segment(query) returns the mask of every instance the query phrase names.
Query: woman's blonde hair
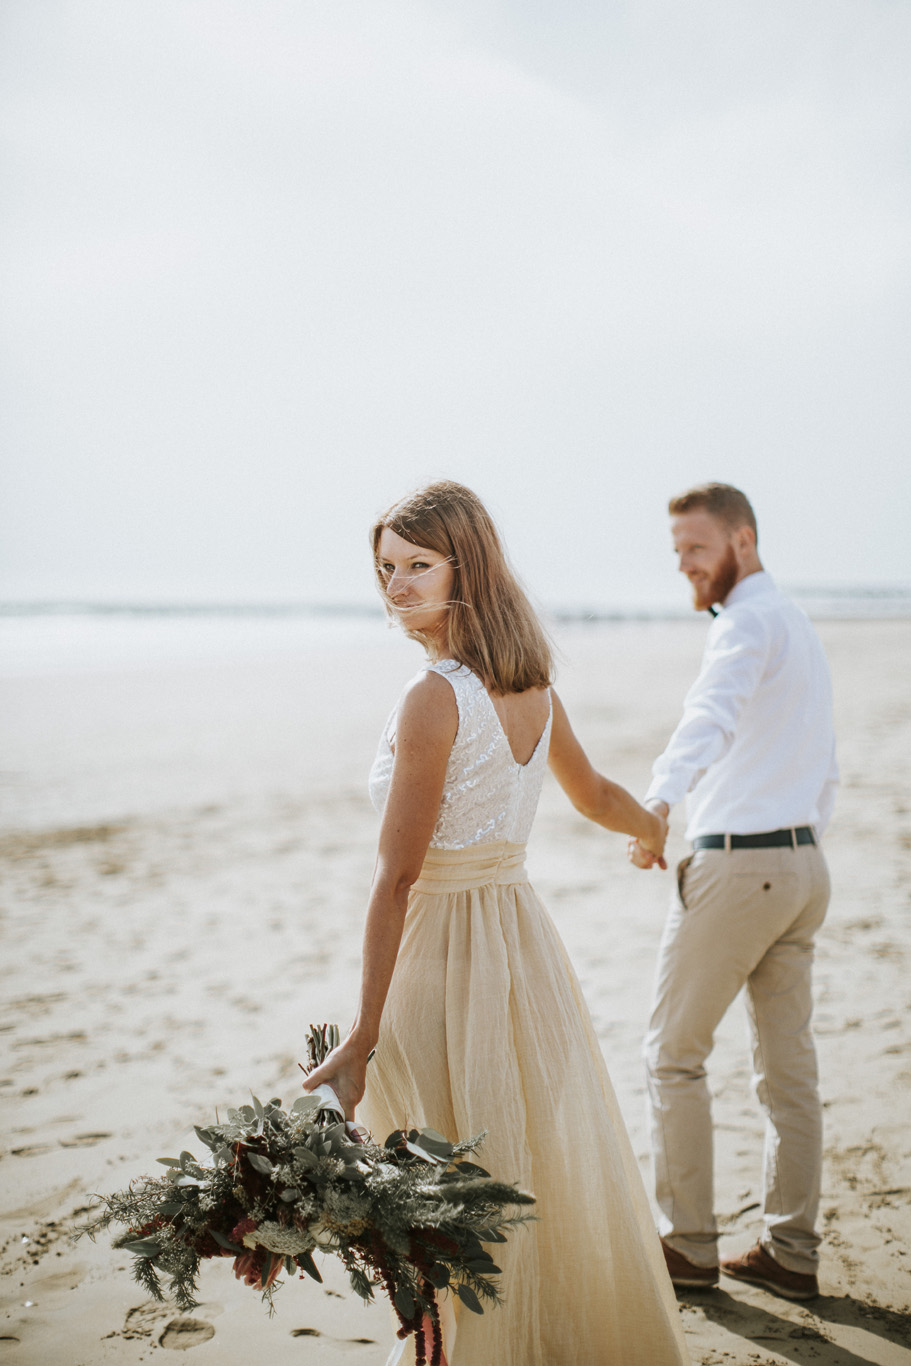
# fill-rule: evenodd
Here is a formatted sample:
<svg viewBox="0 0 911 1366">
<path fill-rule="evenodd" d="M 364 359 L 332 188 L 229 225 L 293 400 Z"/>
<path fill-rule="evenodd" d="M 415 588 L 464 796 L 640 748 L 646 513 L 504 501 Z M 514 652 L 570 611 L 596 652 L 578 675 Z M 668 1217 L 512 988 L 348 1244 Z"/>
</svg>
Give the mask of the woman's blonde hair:
<svg viewBox="0 0 911 1366">
<path fill-rule="evenodd" d="M 395 620 L 396 613 L 386 594 L 386 582 L 379 559 L 379 539 L 386 527 L 410 543 L 436 552 L 452 560 L 454 574 L 448 621 L 448 649 L 452 657 L 473 670 L 494 693 L 522 692 L 528 688 L 550 686 L 553 674 L 553 653 L 549 638 L 511 568 L 492 518 L 477 495 L 460 483 L 446 480 L 432 483 L 400 499 L 377 520 L 371 531 L 375 570 L 387 612 Z M 404 627 L 406 634 L 428 646 L 432 642 L 426 633 Z"/>
</svg>

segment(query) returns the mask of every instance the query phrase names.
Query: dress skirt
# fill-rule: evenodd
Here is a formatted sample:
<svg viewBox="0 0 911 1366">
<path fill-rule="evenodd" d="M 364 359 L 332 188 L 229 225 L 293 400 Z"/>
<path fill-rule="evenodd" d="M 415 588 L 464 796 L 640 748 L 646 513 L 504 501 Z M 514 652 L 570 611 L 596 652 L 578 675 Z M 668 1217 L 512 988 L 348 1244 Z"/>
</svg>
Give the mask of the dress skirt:
<svg viewBox="0 0 911 1366">
<path fill-rule="evenodd" d="M 430 849 L 410 896 L 403 937 L 359 1116 L 381 1143 L 395 1128 L 432 1127 L 453 1141 L 488 1132 L 477 1159 L 497 1179 L 512 1182 L 536 1196 L 535 1221 L 511 1230 L 506 1244 L 492 1245 L 503 1303 L 476 1316 L 453 1296 L 443 1296 L 444 1344 L 449 1366 L 674 1366 L 688 1361 L 678 1310 L 641 1177 L 577 978 L 551 919 L 527 879 L 523 845 L 497 843 L 456 851 Z M 413 1341 L 408 1340 L 401 1361 L 414 1362 Z"/>
</svg>

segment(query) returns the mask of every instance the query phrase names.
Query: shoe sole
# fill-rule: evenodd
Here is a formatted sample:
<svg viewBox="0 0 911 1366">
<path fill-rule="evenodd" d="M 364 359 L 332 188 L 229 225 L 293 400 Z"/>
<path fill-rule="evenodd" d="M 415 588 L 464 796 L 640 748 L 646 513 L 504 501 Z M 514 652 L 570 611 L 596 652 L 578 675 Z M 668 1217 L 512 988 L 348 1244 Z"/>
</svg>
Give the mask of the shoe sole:
<svg viewBox="0 0 911 1366">
<path fill-rule="evenodd" d="M 730 1278 L 743 1283 L 753 1284 L 766 1289 L 776 1295 L 795 1301 L 804 1301 L 818 1297 L 818 1288 L 805 1291 L 787 1288 L 777 1283 L 759 1276 L 749 1275 L 727 1271 L 722 1268 L 722 1273 Z"/>
<path fill-rule="evenodd" d="M 717 1275 L 714 1279 L 703 1279 L 691 1278 L 671 1277 L 672 1283 L 676 1288 L 689 1289 L 701 1289 L 705 1290 L 717 1288 L 718 1282 Z"/>
</svg>

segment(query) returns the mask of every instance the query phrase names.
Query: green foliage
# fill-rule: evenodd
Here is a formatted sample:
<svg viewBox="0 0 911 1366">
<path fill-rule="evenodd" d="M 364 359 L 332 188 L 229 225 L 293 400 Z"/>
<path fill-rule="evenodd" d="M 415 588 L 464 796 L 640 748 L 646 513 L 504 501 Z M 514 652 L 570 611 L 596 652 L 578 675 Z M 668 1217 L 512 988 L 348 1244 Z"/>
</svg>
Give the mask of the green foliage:
<svg viewBox="0 0 911 1366">
<path fill-rule="evenodd" d="M 393 1132 L 383 1145 L 353 1141 L 335 1115 L 320 1109 L 316 1099 L 305 1095 L 286 1111 L 277 1099 L 228 1110 L 226 1121 L 196 1128 L 197 1137 L 208 1151 L 204 1162 L 185 1150 L 178 1158 L 160 1158 L 164 1173 L 134 1181 L 127 1190 L 101 1197 L 103 1208 L 83 1231 L 91 1236 L 114 1223 L 126 1227 L 113 1244 L 133 1254 L 133 1275 L 152 1298 L 163 1299 L 162 1276 L 180 1309 L 195 1308 L 199 1266 L 203 1258 L 233 1256 L 236 1273 L 262 1292 L 270 1307 L 280 1273 L 322 1280 L 312 1253 L 336 1254 L 344 1263 L 353 1291 L 368 1301 L 379 1285 L 394 1303 L 404 1331 L 414 1332 L 440 1292 L 453 1291 L 473 1313 L 499 1301 L 495 1278 L 500 1271 L 483 1243 L 503 1244 L 510 1229 L 533 1216 L 519 1209 L 533 1203 L 533 1197 L 494 1179 L 469 1159 L 485 1136 L 454 1143 L 431 1129 Z M 311 1066 L 316 1065 L 338 1041 L 331 1025 L 311 1032 Z"/>
</svg>

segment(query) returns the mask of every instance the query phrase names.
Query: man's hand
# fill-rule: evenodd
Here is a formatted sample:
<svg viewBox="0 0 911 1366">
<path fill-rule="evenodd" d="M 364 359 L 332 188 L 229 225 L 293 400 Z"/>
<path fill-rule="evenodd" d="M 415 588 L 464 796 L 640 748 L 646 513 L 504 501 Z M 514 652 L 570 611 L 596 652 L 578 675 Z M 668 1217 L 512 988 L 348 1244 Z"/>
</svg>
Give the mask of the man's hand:
<svg viewBox="0 0 911 1366">
<path fill-rule="evenodd" d="M 657 866 L 663 870 L 667 869 L 667 864 L 663 856 L 663 852 L 668 830 L 669 807 L 663 801 L 653 800 L 646 804 L 659 824 L 657 838 L 631 838 L 628 842 L 628 857 L 633 864 L 640 869 L 647 870 Z"/>
<path fill-rule="evenodd" d="M 627 850 L 629 860 L 638 868 L 647 870 L 656 866 L 662 869 L 666 869 L 667 865 L 663 856 L 659 856 L 644 847 L 637 839 L 631 838 L 628 842 Z"/>
</svg>

